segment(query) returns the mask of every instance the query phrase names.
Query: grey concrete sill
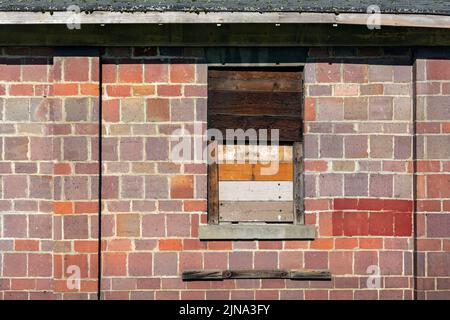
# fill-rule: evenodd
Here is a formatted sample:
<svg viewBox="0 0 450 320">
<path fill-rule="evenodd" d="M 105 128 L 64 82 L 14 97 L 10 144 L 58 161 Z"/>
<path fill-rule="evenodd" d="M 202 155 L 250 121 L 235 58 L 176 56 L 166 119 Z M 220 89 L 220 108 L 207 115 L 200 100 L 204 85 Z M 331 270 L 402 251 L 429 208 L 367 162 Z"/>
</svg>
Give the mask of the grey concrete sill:
<svg viewBox="0 0 450 320">
<path fill-rule="evenodd" d="M 253 225 L 229 224 L 220 224 L 218 225 L 201 225 L 199 229 L 199 236 L 200 240 L 285 240 L 283 239 L 311 240 L 315 238 L 315 225 L 303 225 L 281 224 L 257 224 Z"/>
</svg>

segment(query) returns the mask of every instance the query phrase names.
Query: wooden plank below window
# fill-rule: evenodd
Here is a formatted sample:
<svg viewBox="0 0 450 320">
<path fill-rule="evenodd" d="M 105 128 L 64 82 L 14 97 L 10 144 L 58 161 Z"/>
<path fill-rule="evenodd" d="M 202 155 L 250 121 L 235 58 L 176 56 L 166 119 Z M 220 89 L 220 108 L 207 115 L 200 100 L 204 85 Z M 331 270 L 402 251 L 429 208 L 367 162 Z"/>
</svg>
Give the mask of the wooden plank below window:
<svg viewBox="0 0 450 320">
<path fill-rule="evenodd" d="M 219 204 L 219 213 L 220 221 L 227 222 L 293 222 L 293 201 L 275 201 L 271 202 L 267 201 L 243 201 L 235 202 L 221 201 Z"/>
<path fill-rule="evenodd" d="M 293 201 L 293 181 L 219 181 L 219 197 L 220 201 Z"/>
</svg>

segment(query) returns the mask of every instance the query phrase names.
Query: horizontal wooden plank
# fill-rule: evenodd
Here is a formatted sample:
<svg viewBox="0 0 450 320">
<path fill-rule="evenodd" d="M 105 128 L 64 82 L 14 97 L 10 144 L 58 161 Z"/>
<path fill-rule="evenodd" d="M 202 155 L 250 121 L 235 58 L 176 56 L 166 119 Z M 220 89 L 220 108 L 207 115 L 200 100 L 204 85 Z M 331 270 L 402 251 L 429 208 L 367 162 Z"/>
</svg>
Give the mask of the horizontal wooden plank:
<svg viewBox="0 0 450 320">
<path fill-rule="evenodd" d="M 253 175 L 253 164 L 219 164 L 219 181 L 250 181 L 254 180 Z"/>
<path fill-rule="evenodd" d="M 195 270 L 183 271 L 182 276 L 183 281 L 202 280 L 212 280 L 235 279 L 281 279 L 304 280 L 331 280 L 331 273 L 329 270 L 299 269 L 292 270 L 278 269 L 273 270 Z"/>
<path fill-rule="evenodd" d="M 76 15 L 76 23 L 84 24 L 114 24 L 118 25 L 129 24 L 142 24 L 146 26 L 156 24 L 215 24 L 219 23 L 236 24 L 248 23 L 263 24 L 273 24 L 280 23 L 305 25 L 304 24 L 344 24 L 366 26 L 373 16 L 367 13 L 343 13 L 337 14 L 333 13 L 305 12 L 226 12 L 200 12 L 194 10 L 190 12 L 119 12 L 97 11 Z M 75 13 L 69 11 L 41 12 L 0 12 L 0 24 L 55 24 L 64 25 L 73 21 Z M 401 26 L 435 28 L 450 28 L 450 18 L 446 16 L 423 14 L 399 14 L 383 13 L 379 23 L 383 26 Z"/>
<path fill-rule="evenodd" d="M 264 224 L 250 223 L 246 224 L 242 223 L 236 224 L 229 224 L 224 223 L 216 225 L 201 225 L 199 228 L 199 238 L 202 240 L 276 240 L 287 239 L 310 240 L 315 238 L 316 226 L 314 225 L 275 224 Z"/>
<path fill-rule="evenodd" d="M 275 202 L 265 201 L 258 202 L 252 201 L 242 201 L 238 202 L 232 201 L 230 202 L 224 201 L 219 202 L 219 216 L 221 222 L 293 222 L 293 201 L 273 201 Z"/>
<path fill-rule="evenodd" d="M 217 129 L 222 132 L 224 139 L 229 139 L 234 136 L 227 136 L 226 130 L 230 129 L 234 130 L 239 129 L 246 131 L 249 129 L 254 129 L 258 134 L 258 130 L 262 129 L 266 129 L 268 134 L 268 139 L 271 139 L 271 130 L 275 129 L 279 130 L 278 134 L 280 141 L 299 141 L 301 138 L 302 126 L 302 122 L 300 118 L 290 118 L 263 116 L 254 116 L 256 117 L 248 116 L 244 117 L 240 116 L 220 115 L 210 115 L 208 118 L 208 127 Z"/>
<path fill-rule="evenodd" d="M 266 164 L 256 163 L 258 164 L 219 164 L 219 180 L 222 181 L 292 181 L 293 177 L 293 166 L 292 162 L 282 162 L 274 161 Z"/>
<path fill-rule="evenodd" d="M 281 181 L 293 181 L 293 166 L 292 162 L 281 162 L 275 161 L 268 164 L 264 164 L 258 163 L 253 166 L 253 180 L 258 181 L 272 181 L 276 180 Z"/>
<path fill-rule="evenodd" d="M 302 88 L 302 73 L 300 69 L 290 68 L 284 68 L 280 67 L 276 68 L 262 68 L 254 67 L 252 68 L 225 68 L 209 69 L 208 74 L 208 86 L 209 90 L 226 90 L 261 91 L 265 91 L 270 92 L 274 91 L 279 92 L 301 92 Z"/>
<path fill-rule="evenodd" d="M 292 181 L 219 181 L 219 201 L 293 201 L 293 185 Z"/>
<path fill-rule="evenodd" d="M 232 145 L 218 145 L 218 158 L 219 162 L 225 162 L 227 163 L 240 161 L 241 162 L 257 163 L 257 162 L 262 160 L 267 161 L 272 161 L 277 160 L 283 162 L 285 161 L 288 162 L 292 161 L 292 145 L 282 145 L 278 146 L 250 145 L 239 144 L 239 145 L 234 144 Z"/>
<path fill-rule="evenodd" d="M 377 31 L 367 29 L 366 22 L 361 26 L 341 25 L 337 28 L 329 24 L 282 24 L 279 28 L 271 24 L 224 24 L 218 27 L 214 24 L 166 24 L 162 25 L 154 24 L 82 24 L 83 27 L 75 32 L 67 28 L 67 19 L 62 24 L 25 25 L 9 24 L 3 25 L 0 31 L 0 40 L 9 46 L 118 46 L 197 46 L 206 47 L 207 63 L 213 63 L 222 65 L 226 63 L 256 63 L 260 64 L 293 63 L 305 63 L 307 56 L 307 46 L 350 46 L 354 47 L 363 46 L 377 47 L 382 46 L 430 46 L 440 50 L 447 50 L 439 47 L 450 45 L 450 29 L 440 29 L 384 27 Z M 226 54 L 223 47 L 245 47 L 256 54 Z M 289 48 L 293 55 L 272 55 L 264 46 Z M 57 21 L 54 16 L 50 16 L 51 21 Z M 31 23 L 31 19 L 20 19 Z M 341 14 L 337 15 L 332 15 L 341 18 Z M 88 19 L 92 15 L 85 15 Z M 385 15 L 381 21 L 385 21 Z"/>
<path fill-rule="evenodd" d="M 208 90 L 208 115 L 224 114 L 229 115 L 243 115 L 256 116 L 260 115 L 293 117 L 297 118 L 301 118 L 301 110 L 302 96 L 301 92 L 267 92 L 245 91 L 230 90 L 218 91 Z"/>
</svg>

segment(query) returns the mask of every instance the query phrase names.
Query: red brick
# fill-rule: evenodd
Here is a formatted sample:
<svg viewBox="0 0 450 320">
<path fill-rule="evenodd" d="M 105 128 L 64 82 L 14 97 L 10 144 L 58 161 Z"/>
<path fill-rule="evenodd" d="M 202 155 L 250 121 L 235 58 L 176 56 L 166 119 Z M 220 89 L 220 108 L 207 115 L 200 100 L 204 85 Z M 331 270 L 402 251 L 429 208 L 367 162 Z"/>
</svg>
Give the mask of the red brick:
<svg viewBox="0 0 450 320">
<path fill-rule="evenodd" d="M 66 163 L 59 163 L 54 165 L 54 174 L 57 175 L 67 175 L 71 174 L 71 168 L 70 164 Z"/>
<path fill-rule="evenodd" d="M 305 97 L 304 106 L 304 121 L 314 121 L 316 118 L 316 112 L 315 99 L 311 98 Z"/>
<path fill-rule="evenodd" d="M 69 58 L 64 58 L 64 81 L 89 81 L 89 58 L 80 57 L 71 57 Z"/>
<path fill-rule="evenodd" d="M 438 161 L 417 161 L 416 164 L 416 172 L 439 172 L 440 170 L 440 162 Z"/>
<path fill-rule="evenodd" d="M 127 97 L 131 95 L 131 86 L 127 85 L 113 85 L 115 86 L 108 85 L 106 88 L 107 95 L 113 97 Z"/>
<path fill-rule="evenodd" d="M 138 83 L 142 82 L 142 75 L 143 71 L 142 68 L 142 64 L 138 63 L 134 64 L 119 64 L 118 68 L 119 82 L 126 83 Z"/>
<path fill-rule="evenodd" d="M 53 87 L 53 94 L 56 96 L 65 96 L 78 95 L 78 84 L 54 84 Z"/>
<path fill-rule="evenodd" d="M 354 273 L 356 274 L 360 274 L 367 275 L 367 269 L 368 267 L 373 265 L 377 266 L 378 264 L 378 257 L 377 259 L 378 254 L 377 251 L 359 251 L 354 253 Z"/>
<path fill-rule="evenodd" d="M 184 175 L 186 176 L 175 176 L 171 178 L 171 185 L 170 190 L 171 198 L 175 199 L 184 198 L 193 198 L 193 176 L 188 176 Z"/>
<path fill-rule="evenodd" d="M 450 174 L 443 174 L 441 175 L 429 175 L 427 178 L 427 193 L 429 198 L 450 198 Z"/>
<path fill-rule="evenodd" d="M 159 250 L 164 251 L 178 251 L 182 250 L 182 241 L 178 239 L 163 239 L 159 240 Z"/>
<path fill-rule="evenodd" d="M 15 240 L 15 250 L 18 251 L 38 251 L 39 249 L 39 241 L 37 240 L 17 240 L 19 239 Z"/>
<path fill-rule="evenodd" d="M 311 249 L 321 249 L 326 250 L 333 249 L 333 246 L 334 242 L 332 238 L 318 238 L 311 242 L 311 246 L 310 244 Z"/>
<path fill-rule="evenodd" d="M 86 96 L 98 96 L 100 91 L 99 85 L 97 84 L 80 84 L 80 91 L 81 95 Z"/>
<path fill-rule="evenodd" d="M 304 162 L 305 166 L 305 171 L 318 172 L 323 172 L 327 171 L 328 167 L 328 165 L 327 161 L 318 160 L 312 161 L 314 160 L 308 160 Z"/>
<path fill-rule="evenodd" d="M 344 231 L 344 235 L 348 236 L 363 235 L 369 235 L 369 221 L 367 212 L 344 212 L 344 220 L 343 225 Z"/>
<path fill-rule="evenodd" d="M 337 63 L 329 63 L 326 62 L 322 63 L 317 63 L 316 66 L 316 78 L 318 82 L 330 83 L 331 82 L 340 82 L 341 80 L 341 64 Z"/>
<path fill-rule="evenodd" d="M 336 238 L 335 241 L 335 249 L 354 249 L 358 247 L 358 239 L 354 238 Z"/>
<path fill-rule="evenodd" d="M 330 252 L 329 256 L 330 262 L 330 270 L 333 275 L 337 275 L 352 274 L 353 272 L 353 252 L 349 251 L 336 251 L 334 252 Z"/>
<path fill-rule="evenodd" d="M 20 81 L 21 66 L 20 65 L 15 63 L 7 64 L 7 60 L 5 64 L 0 64 L 0 80 L 3 81 Z"/>
<path fill-rule="evenodd" d="M 126 274 L 126 258 L 127 258 L 125 253 L 117 253 L 105 252 L 103 255 L 103 274 L 106 276 L 125 276 Z"/>
<path fill-rule="evenodd" d="M 33 85 L 22 84 L 18 84 L 16 85 L 10 85 L 10 89 L 9 91 L 10 95 L 15 96 L 33 96 L 34 94 L 34 89 Z"/>
<path fill-rule="evenodd" d="M 136 96 L 145 96 L 154 95 L 156 90 L 154 85 L 144 85 L 140 86 L 133 86 L 132 91 L 133 89 L 133 95 Z"/>
<path fill-rule="evenodd" d="M 151 99 L 147 100 L 147 121 L 169 121 L 170 119 L 170 115 L 169 100 L 167 99 Z"/>
<path fill-rule="evenodd" d="M 131 276 L 148 276 L 152 275 L 152 254 L 150 253 L 130 253 L 128 262 L 129 274 Z"/>
<path fill-rule="evenodd" d="M 369 216 L 369 235 L 379 235 L 392 236 L 394 233 L 394 218 L 393 214 L 389 212 L 377 213 L 372 212 Z"/>
<path fill-rule="evenodd" d="M 152 83 L 158 82 L 163 83 L 168 82 L 168 67 L 169 65 L 165 63 L 146 63 L 145 65 L 144 76 L 145 82 Z"/>
<path fill-rule="evenodd" d="M 187 200 L 185 201 L 184 202 L 184 208 L 183 210 L 187 212 L 205 212 L 207 209 L 207 201 L 203 200 Z"/>
<path fill-rule="evenodd" d="M 102 116 L 104 121 L 109 122 L 117 122 L 121 119 L 120 118 L 119 100 L 115 99 L 113 100 L 104 100 L 102 104 Z"/>
<path fill-rule="evenodd" d="M 52 255 L 50 254 L 33 253 L 28 255 L 28 276 L 44 277 L 48 277 L 52 275 Z"/>
<path fill-rule="evenodd" d="M 98 213 L 98 202 L 75 202 L 75 213 Z"/>
<path fill-rule="evenodd" d="M 62 201 L 57 201 L 59 202 L 54 202 L 53 205 L 54 209 L 53 209 L 56 214 L 68 214 L 73 213 L 73 204 L 72 202 Z"/>
<path fill-rule="evenodd" d="M 304 257 L 305 264 L 305 268 L 316 269 L 327 269 L 328 267 L 328 253 L 326 252 L 305 252 Z"/>
<path fill-rule="evenodd" d="M 76 252 L 85 253 L 94 253 L 98 251 L 98 241 L 95 241 L 87 240 L 85 241 L 74 241 L 74 249 Z"/>
<path fill-rule="evenodd" d="M 107 250 L 110 251 L 128 251 L 132 250 L 132 241 L 129 239 L 112 239 L 108 241 L 107 240 L 106 246 L 107 244 Z"/>
<path fill-rule="evenodd" d="M 181 96 L 181 86 L 179 85 L 158 85 L 157 88 L 157 92 L 158 96 L 165 96 L 170 97 Z"/>
<path fill-rule="evenodd" d="M 195 270 L 202 269 L 203 265 L 203 254 L 198 252 L 182 252 L 181 254 L 180 252 L 179 263 L 179 267 L 181 271 L 188 270 Z"/>
<path fill-rule="evenodd" d="M 170 64 L 170 82 L 175 83 L 187 83 L 194 82 L 195 78 L 195 65 L 191 64 L 180 63 Z"/>
<path fill-rule="evenodd" d="M 427 63 L 427 79 L 430 80 L 450 80 L 450 61 L 448 60 L 443 60 L 445 59 L 440 60 L 436 59 L 437 60 L 428 60 Z"/>
<path fill-rule="evenodd" d="M 119 214 L 116 218 L 117 223 L 117 227 L 116 231 L 118 236 L 129 237 L 139 237 L 140 235 L 140 225 L 141 227 L 139 215 L 135 214 Z"/>
<path fill-rule="evenodd" d="M 362 249 L 382 249 L 383 247 L 383 238 L 359 238 L 359 247 Z"/>
<path fill-rule="evenodd" d="M 8 277 L 23 277 L 27 275 L 27 254 L 23 253 L 3 253 L 3 276 Z"/>
</svg>

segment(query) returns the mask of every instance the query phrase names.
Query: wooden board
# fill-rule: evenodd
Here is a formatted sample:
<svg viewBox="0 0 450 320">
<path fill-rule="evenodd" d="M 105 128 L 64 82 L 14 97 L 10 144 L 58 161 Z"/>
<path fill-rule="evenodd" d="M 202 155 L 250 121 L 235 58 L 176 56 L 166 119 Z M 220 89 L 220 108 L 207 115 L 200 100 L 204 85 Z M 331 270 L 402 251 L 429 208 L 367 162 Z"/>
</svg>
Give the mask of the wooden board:
<svg viewBox="0 0 450 320">
<path fill-rule="evenodd" d="M 304 195 L 303 172 L 303 147 L 301 143 L 296 142 L 293 146 L 293 164 L 294 188 L 294 218 L 296 224 L 304 224 L 305 217 L 304 208 Z"/>
<path fill-rule="evenodd" d="M 282 68 L 278 67 L 270 68 L 227 68 L 220 68 L 216 69 L 210 68 L 209 73 L 208 89 L 214 91 L 228 90 L 235 91 L 247 91 L 280 92 L 301 92 L 302 88 L 301 83 L 302 74 L 300 69 L 292 68 Z"/>
<path fill-rule="evenodd" d="M 210 161 L 212 162 L 208 165 L 207 186 L 208 210 L 208 224 L 219 224 L 219 186 L 218 184 L 219 182 L 218 165 L 216 161 Z M 216 147 L 212 152 L 211 157 L 216 160 L 217 156 L 217 142 L 208 142 L 213 143 Z"/>
<path fill-rule="evenodd" d="M 292 181 L 293 175 L 293 166 L 292 162 L 275 162 L 267 164 L 219 164 L 219 180 L 222 181 Z"/>
<path fill-rule="evenodd" d="M 301 101 L 302 97 L 300 90 L 296 92 L 244 91 L 234 90 L 214 91 L 208 90 L 208 101 L 209 107 L 208 111 L 210 115 L 220 114 L 239 115 L 262 115 L 283 116 L 300 118 Z"/>
<path fill-rule="evenodd" d="M 220 201 L 293 201 L 293 181 L 219 181 L 219 197 Z"/>
<path fill-rule="evenodd" d="M 252 201 L 247 201 L 233 202 L 221 201 L 219 204 L 219 213 L 220 221 L 227 222 L 262 222 L 260 221 L 269 222 L 293 222 L 293 201 L 275 201 L 271 202 L 267 201 L 256 202 Z"/>
<path fill-rule="evenodd" d="M 255 129 L 257 133 L 261 129 L 267 129 L 268 139 L 272 138 L 270 130 L 277 129 L 279 130 L 279 139 L 282 141 L 301 141 L 302 125 L 301 118 L 264 116 L 250 116 L 220 115 L 208 115 L 208 128 L 214 128 L 220 130 L 222 133 L 225 140 L 227 138 L 226 129 L 242 129 L 245 131 L 249 129 Z"/>
<path fill-rule="evenodd" d="M 218 145 L 218 156 L 219 162 L 228 162 L 226 163 L 237 161 L 253 163 L 256 163 L 262 159 L 267 160 L 277 160 L 283 162 L 285 161 L 288 162 L 292 161 L 292 146 L 285 145 L 275 146 L 249 145 Z"/>
<path fill-rule="evenodd" d="M 202 280 L 212 280 L 235 279 L 281 279 L 304 280 L 331 280 L 331 274 L 329 270 L 317 269 L 298 269 L 290 270 L 277 269 L 273 270 L 191 270 L 183 271 L 182 277 L 183 281 Z"/>
</svg>

